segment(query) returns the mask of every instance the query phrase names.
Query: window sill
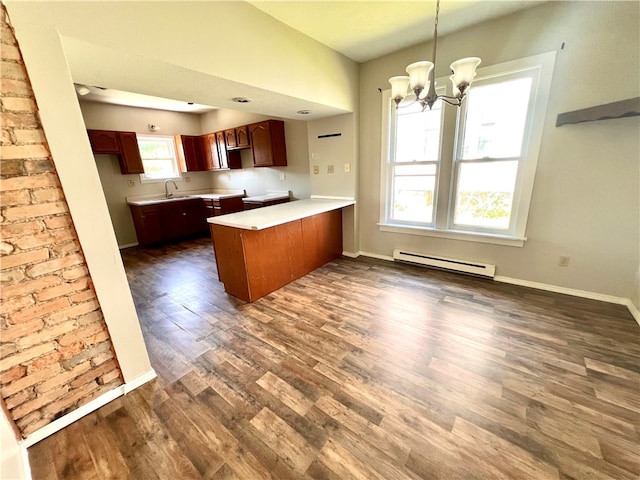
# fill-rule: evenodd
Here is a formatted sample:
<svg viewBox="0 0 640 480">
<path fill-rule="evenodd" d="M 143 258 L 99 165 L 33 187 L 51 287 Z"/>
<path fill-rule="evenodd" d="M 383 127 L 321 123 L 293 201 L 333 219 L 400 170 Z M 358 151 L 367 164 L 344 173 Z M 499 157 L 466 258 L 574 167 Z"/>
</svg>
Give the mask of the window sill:
<svg viewBox="0 0 640 480">
<path fill-rule="evenodd" d="M 394 224 L 377 223 L 381 231 L 404 234 L 434 237 L 456 240 L 499 245 L 517 247 L 523 247 L 527 237 L 520 237 L 482 233 L 471 232 L 456 230 L 448 230 L 423 227 Z"/>
</svg>

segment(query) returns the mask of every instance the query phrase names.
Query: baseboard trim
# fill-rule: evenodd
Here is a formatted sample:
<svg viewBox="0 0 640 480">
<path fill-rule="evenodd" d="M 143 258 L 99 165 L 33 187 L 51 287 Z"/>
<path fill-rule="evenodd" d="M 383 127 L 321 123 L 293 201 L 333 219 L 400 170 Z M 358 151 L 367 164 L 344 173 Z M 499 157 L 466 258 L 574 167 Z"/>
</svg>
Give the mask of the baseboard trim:
<svg viewBox="0 0 640 480">
<path fill-rule="evenodd" d="M 502 276 L 496 276 L 493 281 L 521 286 L 547 291 L 600 301 L 610 303 L 623 305 L 627 307 L 637 323 L 640 325 L 640 313 L 631 300 L 627 298 L 570 288 L 537 282 Z"/>
<path fill-rule="evenodd" d="M 370 252 L 359 251 L 357 254 L 360 255 L 367 257 L 379 259 L 389 261 L 394 261 L 392 256 L 383 255 Z"/>
<path fill-rule="evenodd" d="M 126 248 L 135 247 L 133 246 L 137 246 L 140 244 L 137 242 L 133 242 L 135 243 L 132 243 L 120 245 L 117 247 L 121 250 Z"/>
<path fill-rule="evenodd" d="M 124 389 L 124 394 L 126 394 L 141 386 L 150 381 L 156 378 L 157 376 L 156 372 L 153 369 L 139 376 L 131 381 L 126 383 L 123 385 Z"/>
<path fill-rule="evenodd" d="M 119 386 L 114 389 L 107 392 L 88 403 L 84 405 L 37 430 L 19 442 L 26 454 L 26 449 L 64 428 L 72 423 L 89 414 L 117 398 L 130 392 L 136 388 L 151 380 L 157 376 L 154 370 L 150 370 L 132 381 Z"/>
<path fill-rule="evenodd" d="M 551 292 L 569 295 L 601 301 L 609 303 L 624 305 L 628 308 L 635 321 L 640 325 L 640 311 L 636 305 L 631 300 L 627 298 L 570 288 L 509 277 L 503 276 L 495 276 L 493 280 L 499 282 L 522 286 Z M 369 252 L 359 251 L 354 253 L 350 252 L 343 252 L 343 255 L 351 258 L 355 258 L 362 256 L 390 261 L 394 261 L 393 257 Z"/>
</svg>

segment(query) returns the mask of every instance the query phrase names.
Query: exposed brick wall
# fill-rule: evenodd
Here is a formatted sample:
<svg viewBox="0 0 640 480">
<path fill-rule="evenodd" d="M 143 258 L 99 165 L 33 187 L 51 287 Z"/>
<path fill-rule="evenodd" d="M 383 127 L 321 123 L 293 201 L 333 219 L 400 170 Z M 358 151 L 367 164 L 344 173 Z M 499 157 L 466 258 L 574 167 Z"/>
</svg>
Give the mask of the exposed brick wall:
<svg viewBox="0 0 640 480">
<path fill-rule="evenodd" d="M 4 5 L 0 4 L 1 59 L 0 76 L 1 139 L 0 150 L 0 394 L 22 435 L 26 435 L 122 383 L 121 375 L 102 314 L 39 119 L 37 107 L 13 31 L 8 25 Z"/>
</svg>

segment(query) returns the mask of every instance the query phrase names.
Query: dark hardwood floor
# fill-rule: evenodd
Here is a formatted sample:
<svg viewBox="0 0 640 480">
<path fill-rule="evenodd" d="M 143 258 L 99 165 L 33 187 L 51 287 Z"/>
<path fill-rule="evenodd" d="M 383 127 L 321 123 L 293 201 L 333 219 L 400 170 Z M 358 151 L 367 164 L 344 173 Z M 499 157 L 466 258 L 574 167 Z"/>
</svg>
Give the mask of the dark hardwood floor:
<svg viewBox="0 0 640 480">
<path fill-rule="evenodd" d="M 156 249 L 130 248 L 122 253 L 151 360 L 159 378 L 107 405 L 29 449 L 33 479 L 167 479 L 200 478 L 223 479 L 297 478 L 316 479 L 639 479 L 640 473 L 640 329 L 625 307 L 495 283 L 491 281 L 369 259 L 339 259 L 250 305 L 226 295 L 218 281 L 210 240 L 202 239 Z"/>
</svg>

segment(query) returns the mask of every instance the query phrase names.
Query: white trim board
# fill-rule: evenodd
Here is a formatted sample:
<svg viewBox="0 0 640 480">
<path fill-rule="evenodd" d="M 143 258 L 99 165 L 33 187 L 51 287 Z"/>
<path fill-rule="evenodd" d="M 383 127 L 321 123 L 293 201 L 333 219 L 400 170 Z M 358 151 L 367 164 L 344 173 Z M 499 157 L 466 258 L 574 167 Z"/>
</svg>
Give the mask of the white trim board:
<svg viewBox="0 0 640 480">
<path fill-rule="evenodd" d="M 24 448 L 26 456 L 26 449 L 69 425 L 123 395 L 125 395 L 136 388 L 153 379 L 157 376 L 154 370 L 150 371 L 138 377 L 131 382 L 123 384 L 65 415 L 37 430 L 19 442 L 20 446 Z"/>
<path fill-rule="evenodd" d="M 640 325 L 640 312 L 630 299 L 626 298 L 564 287 L 548 284 L 520 279 L 503 276 L 495 276 L 493 280 L 498 282 L 522 286 L 547 291 L 606 302 L 609 303 L 618 304 L 626 306 L 637 323 Z M 367 257 L 390 261 L 394 261 L 392 257 L 368 252 L 359 251 L 354 254 L 349 253 L 347 256 L 355 258 L 361 255 Z"/>
</svg>

